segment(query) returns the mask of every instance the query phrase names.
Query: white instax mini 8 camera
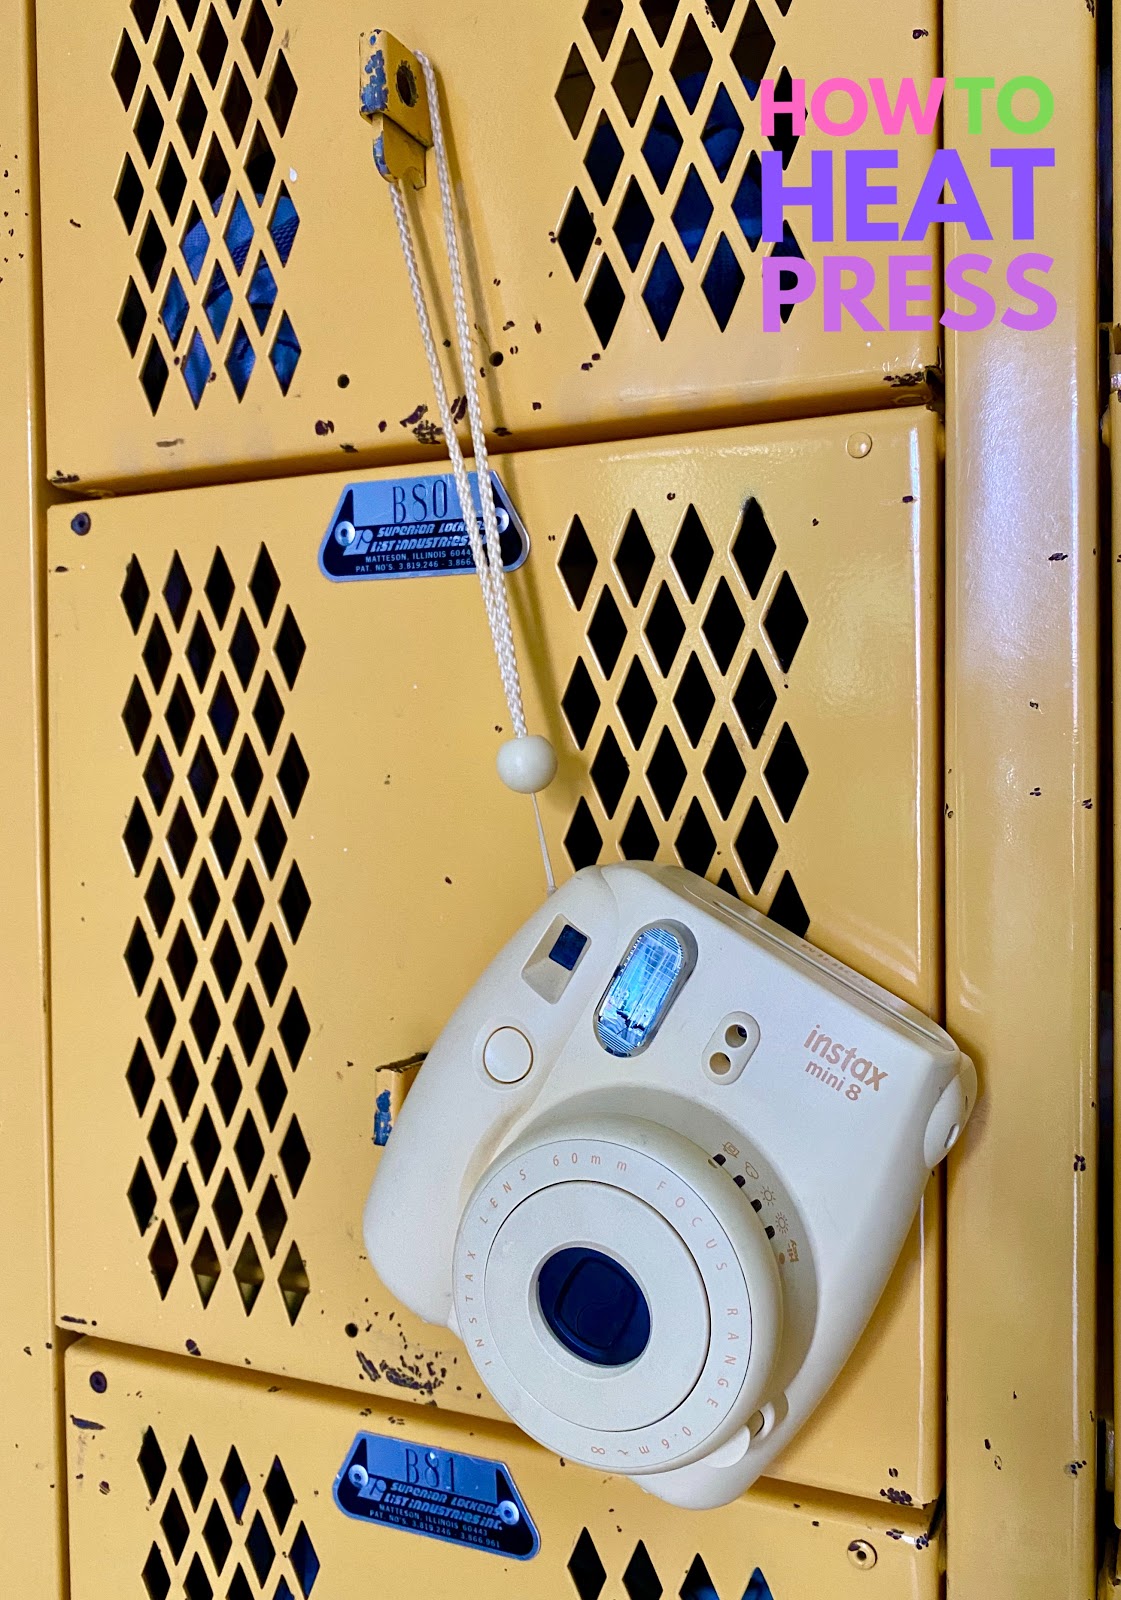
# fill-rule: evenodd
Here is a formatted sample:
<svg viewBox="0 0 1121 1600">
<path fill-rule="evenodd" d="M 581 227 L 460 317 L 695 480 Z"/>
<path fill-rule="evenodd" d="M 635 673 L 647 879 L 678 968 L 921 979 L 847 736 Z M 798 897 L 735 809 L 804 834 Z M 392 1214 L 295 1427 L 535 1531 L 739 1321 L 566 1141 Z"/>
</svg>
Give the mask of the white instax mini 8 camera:
<svg viewBox="0 0 1121 1600">
<path fill-rule="evenodd" d="M 889 994 L 695 876 L 676 869 L 621 865 L 584 869 L 559 890 L 501 953 L 460 1006 L 425 1062 L 385 1152 L 364 1214 L 367 1254 L 389 1290 L 426 1321 L 448 1325 L 462 1340 L 490 1394 L 527 1433 L 568 1460 L 635 1477 L 645 1489 L 676 1505 L 706 1509 L 734 1500 L 762 1473 L 810 1415 L 846 1361 L 873 1311 L 911 1226 L 930 1173 L 956 1140 L 977 1098 L 975 1069 L 940 1028 Z"/>
</svg>

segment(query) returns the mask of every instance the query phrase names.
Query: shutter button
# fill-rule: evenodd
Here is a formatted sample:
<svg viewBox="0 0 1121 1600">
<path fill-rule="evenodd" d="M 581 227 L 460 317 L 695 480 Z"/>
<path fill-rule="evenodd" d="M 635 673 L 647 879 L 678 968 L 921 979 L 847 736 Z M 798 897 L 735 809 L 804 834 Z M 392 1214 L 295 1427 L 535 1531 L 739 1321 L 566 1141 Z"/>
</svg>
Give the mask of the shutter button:
<svg viewBox="0 0 1121 1600">
<path fill-rule="evenodd" d="M 495 1031 L 486 1042 L 483 1053 L 484 1065 L 488 1075 L 497 1082 L 505 1084 L 517 1083 L 527 1076 L 533 1064 L 533 1053 L 529 1040 L 517 1028 L 503 1027 Z"/>
</svg>

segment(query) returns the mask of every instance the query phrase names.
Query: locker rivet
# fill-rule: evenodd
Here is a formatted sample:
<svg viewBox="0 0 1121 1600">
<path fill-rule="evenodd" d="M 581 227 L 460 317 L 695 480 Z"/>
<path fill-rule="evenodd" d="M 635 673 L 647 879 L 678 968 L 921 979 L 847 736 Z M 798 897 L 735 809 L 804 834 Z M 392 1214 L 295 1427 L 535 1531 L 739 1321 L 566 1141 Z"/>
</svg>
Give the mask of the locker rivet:
<svg viewBox="0 0 1121 1600">
<path fill-rule="evenodd" d="M 848 438 L 847 447 L 849 455 L 855 459 L 864 459 L 870 454 L 873 447 L 872 437 L 865 433 L 855 433 Z"/>
<path fill-rule="evenodd" d="M 91 1389 L 98 1394 L 103 1394 L 107 1391 L 108 1385 L 108 1381 L 104 1373 L 100 1371 L 93 1371 L 90 1375 L 89 1381 Z"/>
<path fill-rule="evenodd" d="M 83 512 L 75 515 L 71 522 L 71 528 L 73 533 L 80 536 L 84 536 L 89 533 L 91 526 L 91 516 L 87 513 Z"/>
<path fill-rule="evenodd" d="M 850 1563 L 857 1568 L 869 1570 L 876 1565 L 878 1557 L 875 1547 L 865 1540 L 855 1540 L 848 1546 L 848 1552 Z"/>
<path fill-rule="evenodd" d="M 348 1478 L 351 1484 L 357 1488 L 363 1488 L 368 1481 L 369 1475 L 365 1468 L 358 1464 L 355 1464 L 350 1467 L 348 1474 Z"/>
<path fill-rule="evenodd" d="M 504 1500 L 498 1504 L 497 1510 L 500 1520 L 507 1526 L 516 1526 L 520 1520 L 520 1512 L 518 1508 L 512 1501 Z"/>
</svg>

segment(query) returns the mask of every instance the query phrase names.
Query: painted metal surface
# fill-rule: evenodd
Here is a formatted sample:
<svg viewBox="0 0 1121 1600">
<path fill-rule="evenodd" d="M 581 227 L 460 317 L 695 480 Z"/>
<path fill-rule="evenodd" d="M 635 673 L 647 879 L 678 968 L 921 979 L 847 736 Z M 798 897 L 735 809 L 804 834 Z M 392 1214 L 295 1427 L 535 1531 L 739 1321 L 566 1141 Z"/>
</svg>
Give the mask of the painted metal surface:
<svg viewBox="0 0 1121 1600">
<path fill-rule="evenodd" d="M 0 1525 L 4 1530 L 1 1582 L 6 1592 L 57 1600 L 64 1594 L 64 1456 L 61 1428 L 61 1350 L 53 1325 L 48 1148 L 44 790 L 41 591 L 43 491 L 35 150 L 31 96 L 33 41 L 29 8 L 15 0 L 1 0 L 0 34 L 5 40 L 5 89 L 0 101 L 0 207 L 5 215 L 0 253 L 0 468 L 4 485 L 0 561 L 5 623 L 0 631 L 0 725 L 3 729 L 3 761 L 0 770 L 0 825 L 6 844 L 0 858 L 0 970 L 3 974 L 3 1025 L 0 1029 L 0 1204 L 6 1271 L 0 1306 Z"/>
<path fill-rule="evenodd" d="M 748 1 L 525 5 L 479 0 L 437 7 L 387 0 L 370 14 L 347 0 L 292 0 L 179 7 L 168 0 L 40 0 L 41 89 L 50 474 L 66 487 L 162 482 L 172 476 L 250 477 L 264 470 L 424 458 L 439 444 L 429 380 L 386 189 L 371 157 L 371 128 L 358 117 L 355 44 L 361 27 L 381 27 L 434 58 L 446 95 L 454 173 L 469 217 L 469 275 L 487 420 L 499 449 L 923 400 L 938 353 L 937 333 L 824 332 L 820 299 L 796 309 L 781 334 L 761 333 L 762 263 L 772 249 L 821 262 L 805 210 L 793 212 L 791 235 L 776 247 L 760 242 L 760 78 L 928 79 L 938 71 L 938 8 L 928 0 L 888 13 L 861 0 Z M 437 194 L 431 185 L 414 199 L 440 336 L 450 333 Z M 837 146 L 811 124 L 804 138 L 776 131 L 791 185 L 808 184 L 812 154 Z M 901 205 L 916 195 L 936 141 L 915 135 L 899 137 Z M 880 284 L 869 304 L 886 323 L 888 244 L 864 245 Z M 73 82 L 81 81 L 87 136 L 74 139 Z"/>
<path fill-rule="evenodd" d="M 394 1307 L 361 1256 L 361 1211 L 395 1093 L 387 1068 L 410 1071 L 491 956 L 538 903 L 544 891 L 531 808 L 497 783 L 493 762 L 506 719 L 479 593 L 471 576 L 337 585 L 318 572 L 318 545 L 346 480 L 330 476 L 89 503 L 90 533 L 75 537 L 69 509 L 52 515 L 50 549 L 54 998 L 59 1307 L 68 1324 L 116 1340 L 461 1411 L 488 1410 L 455 1343 Z M 532 726 L 547 728 L 561 753 L 560 777 L 542 799 L 545 826 L 560 875 L 597 857 L 676 860 L 712 877 L 933 1014 L 941 999 L 937 419 L 914 410 L 504 457 L 503 476 L 529 531 L 533 554 L 510 582 Z M 930 1504 L 941 1490 L 941 1196 L 935 1183 L 883 1303 L 834 1392 L 781 1464 L 785 1478 L 887 1502 Z"/>
<path fill-rule="evenodd" d="M 464 1593 L 547 1600 L 592 1600 L 625 1592 L 633 1600 L 799 1600 L 815 1594 L 842 1600 L 935 1600 L 941 1591 L 940 1542 L 925 1513 L 770 1487 L 703 1518 L 656 1503 L 628 1482 L 606 1478 L 551 1457 L 507 1427 L 406 1408 L 403 1416 L 384 1404 L 178 1360 L 160 1360 L 83 1339 L 68 1355 L 68 1434 L 75 1600 L 148 1592 L 316 1599 L 368 1591 L 455 1600 Z M 508 1465 L 541 1533 L 541 1552 L 525 1564 L 345 1517 L 332 1501 L 333 1478 L 355 1434 L 363 1428 L 501 1460 Z"/>
<path fill-rule="evenodd" d="M 947 453 L 947 1025 L 976 1061 L 983 1089 L 976 1116 L 951 1160 L 948 1189 L 948 1593 L 952 1597 L 1094 1594 L 1095 1390 L 1098 684 L 1097 374 L 1094 7 L 1076 4 L 1062 14 L 1044 0 L 1016 8 L 1013 51 L 1007 8 L 950 1 L 945 10 L 946 75 L 1039 74 L 1055 92 L 1055 117 L 1044 137 L 1056 147 L 1063 205 L 1040 211 L 1036 244 L 1012 244 L 1007 189 L 978 162 L 979 194 L 993 223 L 996 270 L 1024 247 L 1050 254 L 1059 315 L 1048 330 L 1021 335 L 1001 326 L 949 339 Z M 968 150 L 1007 140 L 1002 130 L 971 139 L 956 95 L 947 113 L 946 142 Z M 946 255 L 973 247 L 952 229 Z"/>
</svg>

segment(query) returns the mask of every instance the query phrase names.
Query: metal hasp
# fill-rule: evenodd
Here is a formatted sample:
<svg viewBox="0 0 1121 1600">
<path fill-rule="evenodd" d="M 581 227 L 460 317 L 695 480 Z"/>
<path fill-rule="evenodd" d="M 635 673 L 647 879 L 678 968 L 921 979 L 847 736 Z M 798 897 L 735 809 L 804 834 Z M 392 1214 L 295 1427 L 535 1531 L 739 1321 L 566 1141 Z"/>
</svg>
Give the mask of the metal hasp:
<svg viewBox="0 0 1121 1600">
<path fill-rule="evenodd" d="M 426 186 L 426 152 L 433 142 L 428 95 L 424 76 L 416 56 L 385 29 L 362 33 L 360 44 L 360 113 L 374 129 L 373 153 L 376 166 L 386 181 L 398 181 L 417 190 Z"/>
</svg>

